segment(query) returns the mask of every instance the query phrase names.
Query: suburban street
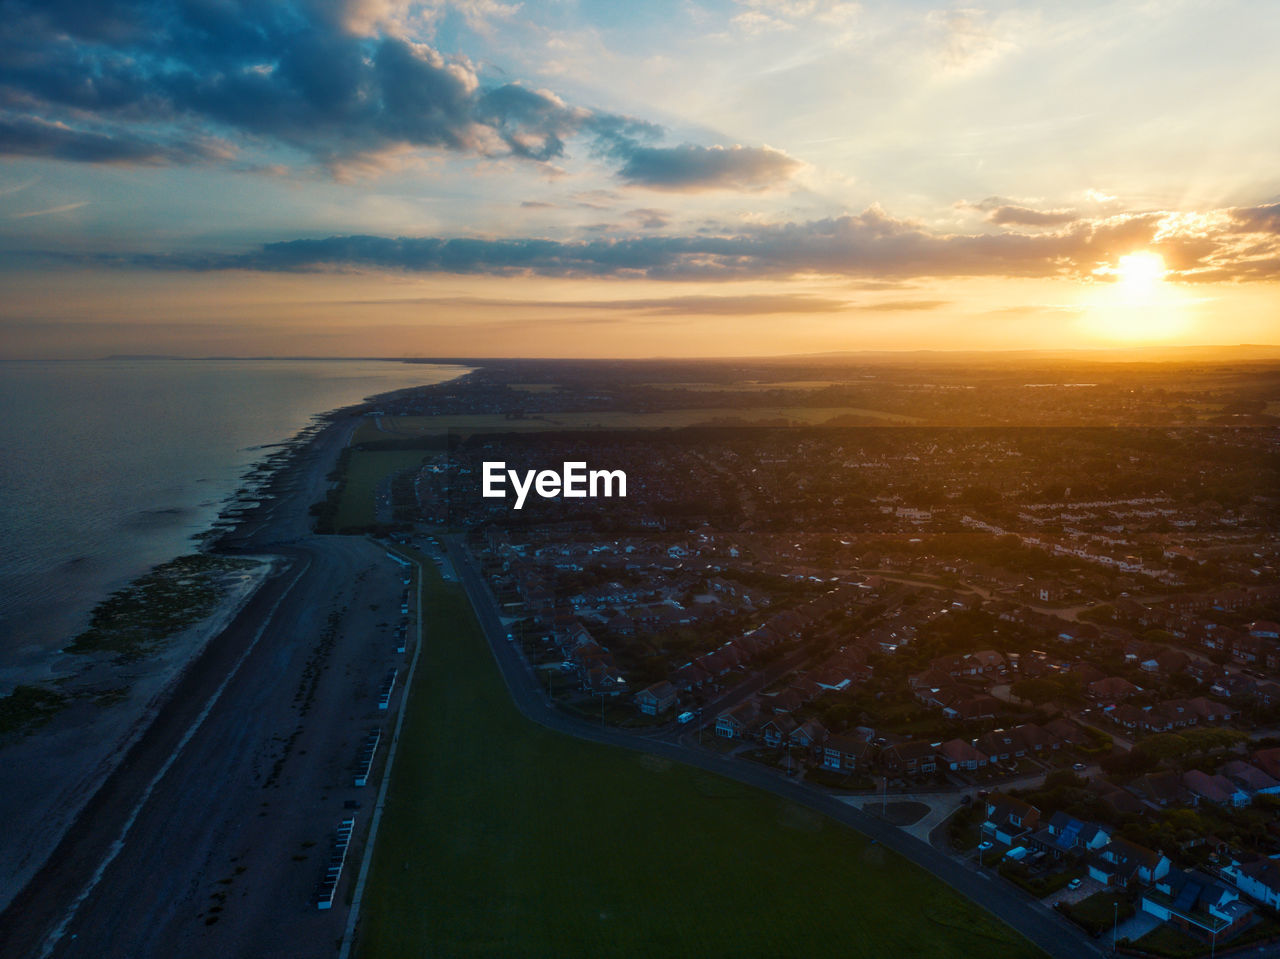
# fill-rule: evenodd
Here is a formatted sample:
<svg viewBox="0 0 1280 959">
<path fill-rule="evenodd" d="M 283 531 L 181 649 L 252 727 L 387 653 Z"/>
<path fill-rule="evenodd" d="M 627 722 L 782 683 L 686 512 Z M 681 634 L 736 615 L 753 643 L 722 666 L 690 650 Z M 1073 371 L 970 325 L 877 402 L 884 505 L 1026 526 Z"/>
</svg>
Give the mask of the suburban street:
<svg viewBox="0 0 1280 959">
<path fill-rule="evenodd" d="M 495 599 L 458 536 L 443 537 L 450 558 L 488 640 L 513 701 L 526 717 L 544 726 L 582 739 L 653 754 L 696 767 L 770 792 L 838 820 L 915 863 L 1025 936 L 1048 954 L 1061 959 L 1081 959 L 1105 954 L 1099 943 L 1011 885 L 937 849 L 902 830 L 831 795 L 759 765 L 737 761 L 673 741 L 669 731 L 640 735 L 596 724 L 559 712 L 546 698 L 517 644 L 508 642 Z"/>
</svg>

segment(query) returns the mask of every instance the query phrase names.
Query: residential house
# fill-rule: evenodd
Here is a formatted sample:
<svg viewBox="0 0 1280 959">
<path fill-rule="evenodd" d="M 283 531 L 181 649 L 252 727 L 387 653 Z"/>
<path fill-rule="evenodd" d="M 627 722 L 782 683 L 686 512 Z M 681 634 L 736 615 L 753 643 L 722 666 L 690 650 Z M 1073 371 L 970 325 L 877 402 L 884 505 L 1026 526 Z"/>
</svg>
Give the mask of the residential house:
<svg viewBox="0 0 1280 959">
<path fill-rule="evenodd" d="M 816 721 L 807 721 L 790 733 L 789 741 L 792 746 L 816 753 L 820 751 L 822 743 L 827 739 L 829 732 L 822 724 Z"/>
<path fill-rule="evenodd" d="M 1235 889 L 1203 873 L 1171 869 L 1163 876 L 1156 879 L 1150 889 L 1145 890 L 1141 899 L 1141 910 L 1182 930 L 1218 941 L 1227 939 L 1252 922 L 1254 910 L 1249 904 L 1242 901 Z"/>
<path fill-rule="evenodd" d="M 1280 746 L 1255 751 L 1250 758 L 1252 762 L 1271 777 L 1280 780 Z"/>
<path fill-rule="evenodd" d="M 1176 806 L 1194 803 L 1193 799 L 1183 785 L 1179 774 L 1173 770 L 1162 770 L 1144 775 L 1134 782 L 1132 788 L 1147 800 L 1161 807 Z"/>
<path fill-rule="evenodd" d="M 759 735 L 762 742 L 766 747 L 776 748 L 786 743 L 791 735 L 798 727 L 798 722 L 786 713 L 780 713 L 763 723 L 759 728 Z"/>
<path fill-rule="evenodd" d="M 830 735 L 823 744 L 822 755 L 822 767 L 834 771 L 852 771 L 865 764 L 871 753 L 872 748 L 868 742 L 856 737 Z"/>
<path fill-rule="evenodd" d="M 750 699 L 720 713 L 717 717 L 715 730 L 718 736 L 731 739 L 739 739 L 746 735 L 759 716 L 759 706 L 754 699 Z"/>
<path fill-rule="evenodd" d="M 882 753 L 884 765 L 892 772 L 910 775 L 934 772 L 937 767 L 937 751 L 940 745 L 923 741 L 914 741 L 890 746 Z"/>
<path fill-rule="evenodd" d="M 687 692 L 701 687 L 711 679 L 710 675 L 700 666 L 696 663 L 691 662 L 677 669 L 670 677 L 670 681 L 680 690 Z"/>
<path fill-rule="evenodd" d="M 1197 697 L 1189 700 L 1191 708 L 1195 710 L 1202 722 L 1211 723 L 1227 722 L 1233 717 L 1234 712 L 1230 707 L 1204 697 Z"/>
<path fill-rule="evenodd" d="M 1219 773 L 1251 796 L 1260 794 L 1273 795 L 1280 793 L 1280 782 L 1256 766 L 1242 760 L 1236 759 L 1226 763 L 1219 768 Z"/>
<path fill-rule="evenodd" d="M 1200 770 L 1192 769 L 1182 775 L 1182 784 L 1199 800 L 1211 802 L 1218 805 L 1247 806 L 1250 802 L 1250 795 L 1223 775 L 1210 775 Z"/>
<path fill-rule="evenodd" d="M 1015 736 L 1011 730 L 998 729 L 982 735 L 975 740 L 974 745 L 992 761 L 1009 764 L 1026 755 L 1026 746 L 1021 737 Z"/>
<path fill-rule="evenodd" d="M 1236 883 L 1241 892 L 1258 902 L 1273 909 L 1280 909 L 1280 858 L 1273 857 L 1245 862 L 1234 862 L 1222 868 L 1222 874 Z"/>
<path fill-rule="evenodd" d="M 1090 877 L 1107 885 L 1124 886 L 1134 880 L 1148 885 L 1167 874 L 1171 866 L 1170 860 L 1162 854 L 1118 836 L 1088 861 L 1088 872 Z"/>
<path fill-rule="evenodd" d="M 641 712 L 647 715 L 656 716 L 661 714 L 672 708 L 677 700 L 677 689 L 669 682 L 664 680 L 647 687 L 636 694 L 635 700 Z"/>
<path fill-rule="evenodd" d="M 986 766 L 988 761 L 986 756 L 974 746 L 962 739 L 954 739 L 942 744 L 938 752 L 939 760 L 945 764 L 950 770 L 962 770 L 975 771 Z"/>
<path fill-rule="evenodd" d="M 1111 676 L 1089 683 L 1087 689 L 1089 696 L 1095 700 L 1107 702 L 1121 702 L 1140 691 L 1139 687 L 1121 677 Z"/>
<path fill-rule="evenodd" d="M 1062 811 L 1058 811 L 1051 816 L 1044 828 L 1032 834 L 1028 840 L 1028 845 L 1035 850 L 1047 852 L 1057 859 L 1094 852 L 1106 846 L 1110 841 L 1110 835 L 1106 827 L 1089 821 L 1077 819 Z"/>
<path fill-rule="evenodd" d="M 1073 746 L 1082 740 L 1083 736 L 1082 729 L 1069 719 L 1059 717 L 1046 723 L 1043 728 L 1049 733 L 1055 737 L 1065 746 Z"/>
<path fill-rule="evenodd" d="M 1004 656 L 995 650 L 983 650 L 970 654 L 969 659 L 978 666 L 978 670 L 981 674 L 989 676 L 994 675 L 1006 668 L 1006 661 Z"/>
<path fill-rule="evenodd" d="M 1019 738 L 1030 754 L 1035 754 L 1057 750 L 1062 746 L 1061 740 L 1046 728 L 1032 723 L 1025 723 L 1013 728 L 1012 733 Z"/>
<path fill-rule="evenodd" d="M 1040 810 L 1020 799 L 997 792 L 992 794 L 987 798 L 985 819 L 981 826 L 982 835 L 1000 843 L 1010 845 L 1016 840 L 1031 833 L 1040 822 Z"/>
</svg>

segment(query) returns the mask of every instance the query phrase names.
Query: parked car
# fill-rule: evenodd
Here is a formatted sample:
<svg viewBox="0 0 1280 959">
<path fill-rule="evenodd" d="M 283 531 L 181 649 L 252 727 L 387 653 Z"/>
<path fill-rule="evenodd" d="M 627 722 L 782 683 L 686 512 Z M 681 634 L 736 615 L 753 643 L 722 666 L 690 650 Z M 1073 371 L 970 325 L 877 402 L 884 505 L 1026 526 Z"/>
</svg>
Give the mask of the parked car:
<svg viewBox="0 0 1280 959">
<path fill-rule="evenodd" d="M 1068 883 L 1068 889 L 1073 890 L 1078 889 L 1082 884 L 1083 880 L 1080 878 L 1075 878 Z"/>
<path fill-rule="evenodd" d="M 977 847 L 980 852 L 984 852 L 993 847 L 993 843 L 989 841 L 981 841 Z"/>
</svg>

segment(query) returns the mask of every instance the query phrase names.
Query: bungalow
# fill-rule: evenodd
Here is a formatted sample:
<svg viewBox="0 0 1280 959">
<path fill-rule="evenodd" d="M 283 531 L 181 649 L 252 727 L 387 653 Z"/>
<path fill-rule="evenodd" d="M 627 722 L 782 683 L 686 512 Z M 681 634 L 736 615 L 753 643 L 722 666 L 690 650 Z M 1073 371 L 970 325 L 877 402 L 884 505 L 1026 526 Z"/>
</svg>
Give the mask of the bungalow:
<svg viewBox="0 0 1280 959">
<path fill-rule="evenodd" d="M 1040 810 L 1022 800 L 998 792 L 990 795 L 986 802 L 986 817 L 980 828 L 982 834 L 1004 844 L 1011 844 L 1018 838 L 1034 830 L 1040 820 Z"/>
<path fill-rule="evenodd" d="M 1273 909 L 1280 909 L 1280 860 L 1270 858 L 1244 863 L 1232 863 L 1222 868 L 1222 874 L 1236 883 L 1241 892 L 1258 902 Z"/>
<path fill-rule="evenodd" d="M 1136 730 L 1143 727 L 1147 720 L 1147 715 L 1142 709 L 1128 704 L 1122 704 L 1109 710 L 1106 715 L 1112 722 L 1127 730 Z"/>
<path fill-rule="evenodd" d="M 979 671 L 983 674 L 990 675 L 998 672 L 1006 667 L 1006 661 L 1004 656 L 995 650 L 983 650 L 970 654 L 969 660 L 977 664 Z"/>
<path fill-rule="evenodd" d="M 1147 810 L 1143 802 L 1128 790 L 1106 780 L 1102 780 L 1097 783 L 1097 799 L 1114 813 L 1119 816 L 1144 814 Z"/>
<path fill-rule="evenodd" d="M 1073 722 L 1065 718 L 1056 718 L 1044 724 L 1044 730 L 1056 737 L 1064 746 L 1073 746 L 1081 739 L 1082 733 L 1079 727 Z"/>
<path fill-rule="evenodd" d="M 759 707 L 754 699 L 750 699 L 718 714 L 716 722 L 716 735 L 729 739 L 742 738 L 749 730 L 759 715 Z"/>
<path fill-rule="evenodd" d="M 1218 805 L 1247 806 L 1250 802 L 1250 795 L 1223 775 L 1211 776 L 1200 770 L 1192 769 L 1183 774 L 1182 783 L 1198 800 L 1204 800 Z"/>
<path fill-rule="evenodd" d="M 1261 769 L 1242 760 L 1238 759 L 1225 763 L 1218 772 L 1251 796 L 1259 794 L 1274 795 L 1280 792 L 1280 783 Z"/>
<path fill-rule="evenodd" d="M 1118 836 L 1088 862 L 1088 873 L 1091 878 L 1108 885 L 1124 886 L 1134 879 L 1147 885 L 1167 874 L 1172 863 L 1164 855 Z"/>
<path fill-rule="evenodd" d="M 1013 728 L 1012 733 L 1018 737 L 1029 752 L 1034 753 L 1057 750 L 1061 747 L 1061 740 L 1047 729 L 1032 723 L 1025 723 Z"/>
<path fill-rule="evenodd" d="M 1087 687 L 1089 696 L 1095 700 L 1111 702 L 1120 702 L 1141 691 L 1138 687 L 1121 677 L 1111 676 L 1089 683 Z"/>
<path fill-rule="evenodd" d="M 1233 717 L 1234 712 L 1230 707 L 1204 697 L 1197 697 L 1189 700 L 1191 707 L 1197 714 L 1203 722 L 1227 722 Z"/>
<path fill-rule="evenodd" d="M 1196 725 L 1199 720 L 1199 715 L 1188 700 L 1176 699 L 1170 699 L 1158 704 L 1149 711 L 1153 714 L 1159 714 L 1168 724 L 1170 728 L 1178 729 Z"/>
<path fill-rule="evenodd" d="M 1161 807 L 1188 804 L 1191 799 L 1177 772 L 1172 770 L 1163 770 L 1144 775 L 1133 784 L 1133 788 L 1146 799 Z"/>
<path fill-rule="evenodd" d="M 677 689 L 669 682 L 664 680 L 647 687 L 636 694 L 635 700 L 641 712 L 647 715 L 656 716 L 672 708 L 677 699 Z"/>
<path fill-rule="evenodd" d="M 985 767 L 988 761 L 986 756 L 979 750 L 969 743 L 961 739 L 954 739 L 942 744 L 938 752 L 939 758 L 951 771 L 962 769 L 973 771 Z"/>
<path fill-rule="evenodd" d="M 1253 763 L 1273 778 L 1280 779 L 1280 746 L 1255 751 L 1250 758 Z"/>
</svg>

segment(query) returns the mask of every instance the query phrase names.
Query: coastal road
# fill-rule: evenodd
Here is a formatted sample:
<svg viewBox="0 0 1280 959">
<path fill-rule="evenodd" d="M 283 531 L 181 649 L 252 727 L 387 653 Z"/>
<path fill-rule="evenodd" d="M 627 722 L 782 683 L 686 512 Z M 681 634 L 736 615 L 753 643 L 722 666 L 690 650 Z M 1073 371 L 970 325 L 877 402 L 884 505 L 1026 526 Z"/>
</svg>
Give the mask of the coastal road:
<svg viewBox="0 0 1280 959">
<path fill-rule="evenodd" d="M 458 536 L 447 536 L 442 539 L 485 634 L 515 705 L 527 718 L 553 730 L 595 742 L 648 753 L 690 765 L 767 791 L 840 821 L 918 865 L 1013 928 L 1055 959 L 1091 959 L 1105 954 L 1098 944 L 1077 928 L 1008 883 L 956 859 L 876 817 L 847 804 L 825 792 L 790 779 L 758 764 L 744 763 L 651 736 L 640 736 L 561 713 L 547 700 L 517 644 L 508 642 L 495 599 Z"/>
<path fill-rule="evenodd" d="M 350 862 L 357 862 L 369 809 L 347 810 L 348 801 L 372 805 L 371 796 L 353 786 L 351 772 L 361 741 L 391 717 L 377 708 L 377 690 L 388 669 L 406 665 L 407 657 L 396 653 L 392 637 L 400 618 L 401 570 L 366 538 L 307 535 L 307 509 L 350 429 L 341 422 L 322 438 L 284 496 L 242 543 L 244 550 L 281 557 L 280 568 L 183 674 L 153 721 L 87 805 L 41 870 L 0 917 L 0 956 L 102 959 L 213 959 L 333 955 L 346 923 L 346 876 L 333 910 L 317 911 L 311 895 L 326 866 L 334 830 L 344 817 L 358 819 Z M 404 697 L 401 683 L 392 706 Z"/>
</svg>

